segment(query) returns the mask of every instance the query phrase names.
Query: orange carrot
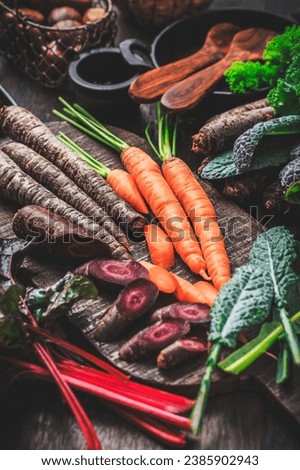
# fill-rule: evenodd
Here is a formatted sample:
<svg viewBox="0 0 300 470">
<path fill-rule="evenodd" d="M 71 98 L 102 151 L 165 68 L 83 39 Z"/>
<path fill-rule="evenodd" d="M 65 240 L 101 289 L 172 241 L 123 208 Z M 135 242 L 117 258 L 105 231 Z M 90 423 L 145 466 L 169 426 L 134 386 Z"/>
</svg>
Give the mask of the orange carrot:
<svg viewBox="0 0 300 470">
<path fill-rule="evenodd" d="M 140 263 L 148 270 L 149 276 L 149 280 L 153 282 L 156 285 L 160 292 L 162 292 L 170 294 L 175 292 L 176 288 L 176 282 L 173 276 L 165 269 L 142 260 Z"/>
<path fill-rule="evenodd" d="M 225 245 L 217 220 L 216 214 L 213 206 L 209 198 L 186 163 L 177 157 L 170 157 L 164 161 L 162 169 L 163 175 L 183 207 L 187 215 L 192 222 L 196 235 L 200 241 L 202 250 L 208 273 L 215 287 L 219 290 L 230 278 L 230 263 L 226 251 Z"/>
<path fill-rule="evenodd" d="M 211 307 L 213 304 L 217 295 L 217 290 L 213 296 L 212 294 L 211 287 L 212 287 L 210 283 L 203 281 L 203 288 L 201 289 L 190 282 L 173 273 L 171 273 L 174 277 L 176 281 L 177 285 L 175 292 L 175 297 L 180 301 L 201 303 L 206 304 Z"/>
<path fill-rule="evenodd" d="M 148 214 L 149 211 L 142 196 L 141 195 L 133 178 L 130 174 L 125 171 L 121 169 L 114 169 L 109 172 L 106 179 L 114 191 L 122 198 L 131 204 L 132 207 L 137 211 L 143 214 Z"/>
<path fill-rule="evenodd" d="M 183 209 L 170 187 L 162 175 L 159 167 L 147 153 L 140 149 L 135 147 L 128 147 L 121 153 L 121 159 L 126 169 L 133 177 L 137 184 L 138 188 L 169 237 L 173 244 L 174 248 L 185 263 L 192 271 L 205 277 L 205 266 L 200 247 L 191 226 Z"/>
<path fill-rule="evenodd" d="M 209 300 L 210 298 L 210 303 L 213 304 L 218 294 L 218 290 L 211 284 L 205 281 L 200 281 L 194 284 L 201 292 L 205 292 L 205 297 Z"/>
<path fill-rule="evenodd" d="M 174 264 L 174 251 L 173 246 L 169 238 L 164 231 L 154 224 L 149 224 L 144 226 L 144 232 L 151 260 L 153 264 L 159 266 L 168 270 L 170 270 Z"/>
<path fill-rule="evenodd" d="M 161 292 L 174 293 L 175 297 L 180 301 L 202 303 L 212 306 L 218 293 L 216 289 L 209 283 L 205 281 L 200 281 L 202 284 L 201 289 L 197 286 L 177 275 L 162 268 L 159 268 L 144 260 L 139 262 L 149 271 L 149 279 L 156 284 L 158 288 Z M 158 283 L 157 281 L 158 275 L 160 275 Z M 171 285 L 174 290 L 171 292 Z"/>
</svg>

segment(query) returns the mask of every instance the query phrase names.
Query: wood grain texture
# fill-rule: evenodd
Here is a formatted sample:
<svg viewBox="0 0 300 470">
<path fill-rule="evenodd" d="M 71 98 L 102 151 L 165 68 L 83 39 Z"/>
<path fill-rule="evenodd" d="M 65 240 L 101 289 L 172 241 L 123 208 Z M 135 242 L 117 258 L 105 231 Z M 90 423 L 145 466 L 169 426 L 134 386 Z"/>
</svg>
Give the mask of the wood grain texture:
<svg viewBox="0 0 300 470">
<path fill-rule="evenodd" d="M 256 28 L 251 28 L 237 33 L 234 37 L 228 52 L 225 57 L 213 65 L 197 72 L 176 84 L 169 89 L 164 94 L 161 99 L 162 105 L 170 112 L 184 112 L 196 106 L 208 93 L 218 81 L 222 78 L 224 73 L 231 65 L 235 61 L 259 60 L 262 59 L 262 54 L 268 41 L 273 37 L 273 33 L 267 30 Z"/>
<path fill-rule="evenodd" d="M 129 92 L 132 98 L 139 102 L 151 102 L 158 99 L 172 86 L 195 72 L 204 68 L 220 60 L 227 53 L 234 34 L 238 31 L 237 27 L 228 23 L 220 23 L 210 29 L 200 50 L 193 54 L 185 58 L 157 68 L 143 74 L 136 78 L 129 88 Z"/>
</svg>

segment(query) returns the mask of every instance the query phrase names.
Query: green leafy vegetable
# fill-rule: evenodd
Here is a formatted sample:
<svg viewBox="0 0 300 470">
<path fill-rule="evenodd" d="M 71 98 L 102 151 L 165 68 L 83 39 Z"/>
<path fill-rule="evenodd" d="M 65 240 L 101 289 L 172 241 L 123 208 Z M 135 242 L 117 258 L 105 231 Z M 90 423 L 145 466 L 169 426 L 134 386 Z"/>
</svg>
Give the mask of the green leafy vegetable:
<svg viewBox="0 0 300 470">
<path fill-rule="evenodd" d="M 273 298 L 272 281 L 271 277 L 265 274 L 262 270 L 254 268 L 248 265 L 238 269 L 230 281 L 221 289 L 214 305 L 211 310 L 211 326 L 209 339 L 214 343 L 206 362 L 206 370 L 201 383 L 194 408 L 191 415 L 192 427 L 194 432 L 198 432 L 201 426 L 204 414 L 210 388 L 212 374 L 216 367 L 222 347 L 234 347 L 236 344 L 236 336 L 241 330 L 264 321 L 268 316 L 270 312 Z"/>
<path fill-rule="evenodd" d="M 256 147 L 265 135 L 292 134 L 300 134 L 300 116 L 285 116 L 256 124 L 250 129 L 243 133 L 235 142 L 233 152 L 233 160 L 238 169 L 243 172 L 249 170 Z"/>
<path fill-rule="evenodd" d="M 294 204 L 300 204 L 300 180 L 298 180 L 290 186 L 286 192 L 285 191 L 284 197 L 287 202 Z"/>
<path fill-rule="evenodd" d="M 218 367 L 225 372 L 235 374 L 240 374 L 271 347 L 277 340 L 281 338 L 284 331 L 283 326 L 277 320 L 270 323 L 266 323 L 262 325 L 259 335 L 251 341 L 246 344 L 232 353 L 224 360 L 218 363 Z M 300 320 L 300 311 L 291 317 L 290 321 L 294 324 Z"/>
<path fill-rule="evenodd" d="M 11 285 L 0 298 L 0 347 L 17 348 L 21 346 L 21 338 L 25 336 L 23 328 L 23 321 L 19 306 L 20 296 L 23 296 L 25 292 L 25 288 L 17 285 Z"/>
<path fill-rule="evenodd" d="M 273 106 L 277 115 L 292 114 L 298 114 L 300 110 L 300 70 L 299 66 L 300 60 L 300 26 L 293 25 L 287 28 L 284 33 L 272 39 L 267 45 L 264 52 L 262 63 L 249 61 L 247 62 L 234 62 L 230 68 L 224 74 L 231 90 L 234 92 L 243 93 L 249 90 L 257 89 L 263 86 L 273 87 L 268 95 L 269 104 Z"/>
<path fill-rule="evenodd" d="M 289 379 L 290 373 L 290 368 L 291 364 L 290 357 L 290 351 L 286 341 L 282 341 L 280 347 L 280 352 L 278 358 L 276 374 L 276 382 L 277 384 L 281 384 L 285 382 Z"/>
<path fill-rule="evenodd" d="M 295 144 L 295 136 L 290 139 L 284 136 L 282 137 L 276 136 L 265 136 L 255 149 L 251 164 L 249 171 L 270 167 L 277 167 L 289 161 L 289 155 L 290 151 Z M 223 153 L 212 159 L 204 168 L 201 174 L 201 177 L 207 179 L 220 179 L 240 175 L 242 172 L 238 169 L 233 160 L 233 151 L 232 150 Z"/>
<path fill-rule="evenodd" d="M 249 261 L 254 267 L 259 268 L 265 271 L 265 275 L 271 275 L 273 285 L 275 304 L 278 310 L 280 319 L 284 327 L 288 343 L 295 363 L 300 365 L 300 344 L 288 318 L 289 316 L 287 298 L 290 286 L 294 285 L 300 280 L 293 267 L 293 263 L 297 257 L 296 250 L 296 244 L 294 239 L 288 230 L 283 227 L 275 227 L 261 235 L 257 239 L 254 243 L 250 254 Z"/>
<path fill-rule="evenodd" d="M 87 278 L 80 276 L 75 276 L 69 272 L 67 275 L 56 283 L 46 289 L 33 289 L 29 291 L 26 297 L 26 303 L 31 309 L 38 321 L 53 320 L 71 308 L 74 303 L 81 299 L 88 299 L 95 298 L 99 295 L 97 289 L 93 283 Z"/>
</svg>

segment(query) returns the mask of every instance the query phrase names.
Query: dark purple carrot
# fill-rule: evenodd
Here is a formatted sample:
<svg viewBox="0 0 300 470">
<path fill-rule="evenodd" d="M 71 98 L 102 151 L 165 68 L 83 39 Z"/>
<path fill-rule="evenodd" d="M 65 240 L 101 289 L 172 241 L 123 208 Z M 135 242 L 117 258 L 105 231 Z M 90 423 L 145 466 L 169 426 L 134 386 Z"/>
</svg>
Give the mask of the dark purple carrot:
<svg viewBox="0 0 300 470">
<path fill-rule="evenodd" d="M 0 124 L 3 131 L 14 140 L 22 143 L 31 148 L 61 169 L 79 187 L 104 209 L 106 213 L 110 216 L 117 222 L 128 227 L 132 232 L 143 232 L 143 228 L 146 222 L 145 218 L 136 212 L 128 203 L 123 200 L 114 192 L 109 184 L 93 169 L 75 153 L 58 140 L 51 130 L 29 111 L 24 108 L 17 106 L 3 106 L 0 111 Z"/>
<path fill-rule="evenodd" d="M 117 240 L 128 249 L 129 244 L 124 233 L 120 228 L 96 202 L 92 199 L 83 191 L 68 177 L 58 168 L 33 150 L 21 143 L 11 142 L 2 146 L 2 151 L 8 155 L 23 171 L 60 198 L 104 228 Z"/>
<path fill-rule="evenodd" d="M 283 213 L 287 208 L 287 203 L 284 198 L 284 189 L 279 178 L 266 188 L 263 197 L 263 202 L 264 206 L 268 211 L 277 213 Z"/>
<path fill-rule="evenodd" d="M 200 355 L 207 350 L 207 346 L 197 338 L 193 337 L 191 338 L 181 338 L 177 340 L 162 350 L 160 352 L 157 358 L 157 366 L 161 369 L 167 369 L 176 365 L 182 364 L 188 360 Z"/>
<path fill-rule="evenodd" d="M 148 272 L 146 268 L 136 261 L 132 260 L 127 262 L 109 259 L 97 259 L 89 262 L 80 267 L 76 271 L 78 274 L 92 278 L 96 282 L 98 281 L 108 283 L 122 285 L 124 286 L 137 279 L 140 278 L 148 279 Z"/>
<path fill-rule="evenodd" d="M 162 320 L 185 320 L 193 324 L 207 323 L 210 319 L 210 308 L 206 305 L 198 303 L 177 302 L 172 304 L 168 305 L 157 310 L 153 313 L 150 320 L 153 322 L 156 322 Z"/>
<path fill-rule="evenodd" d="M 133 259 L 127 250 L 104 229 L 63 201 L 58 198 L 51 192 L 35 181 L 21 170 L 4 152 L 0 150 L 0 195 L 8 199 L 13 201 L 22 206 L 32 205 L 37 205 L 42 207 L 63 217 L 69 221 L 82 228 L 90 234 L 98 238 L 110 247 L 113 257 L 119 259 Z"/>
<path fill-rule="evenodd" d="M 278 169 L 267 168 L 256 171 L 253 171 L 248 174 L 244 174 L 229 178 L 226 179 L 225 184 L 223 188 L 223 194 L 230 199 L 240 203 L 256 198 L 260 197 L 263 192 L 274 180 L 278 174 Z"/>
<path fill-rule="evenodd" d="M 81 260 L 94 258 L 98 256 L 109 256 L 111 251 L 108 245 L 103 243 L 100 239 L 91 236 L 81 228 L 68 221 L 64 218 L 39 206 L 31 205 L 22 208 L 15 214 L 12 222 L 14 232 L 19 238 L 26 239 L 34 237 L 39 244 L 46 245 L 51 253 L 57 256 L 61 256 L 81 259 Z"/>
<path fill-rule="evenodd" d="M 146 328 L 135 335 L 120 348 L 119 355 L 120 359 L 130 362 L 133 361 L 137 361 L 145 359 L 154 355 L 159 351 L 175 341 L 189 333 L 190 329 L 190 324 L 186 321 L 178 321 L 170 320 L 168 321 L 160 321 Z"/>
<path fill-rule="evenodd" d="M 193 138 L 192 150 L 196 153 L 203 157 L 215 155 L 230 147 L 238 136 L 259 122 L 268 120 L 274 117 L 274 109 L 267 105 L 266 107 L 262 108 L 243 111 L 233 113 L 227 112 L 219 115 L 205 124 Z"/>
<path fill-rule="evenodd" d="M 108 309 L 100 321 L 95 332 L 96 339 L 100 341 L 111 341 L 121 336 L 124 331 L 138 318 L 139 318 L 147 312 L 155 302 L 159 293 L 157 287 L 150 280 L 140 278 L 142 279 L 137 279 L 128 284 L 121 292 L 116 300 Z"/>
</svg>

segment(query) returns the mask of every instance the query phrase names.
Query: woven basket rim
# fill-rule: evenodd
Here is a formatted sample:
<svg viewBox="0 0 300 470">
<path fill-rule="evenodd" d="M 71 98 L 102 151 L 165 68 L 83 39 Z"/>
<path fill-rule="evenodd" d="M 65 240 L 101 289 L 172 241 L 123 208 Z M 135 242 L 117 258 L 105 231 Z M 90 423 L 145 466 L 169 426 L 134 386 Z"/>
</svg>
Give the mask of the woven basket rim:
<svg viewBox="0 0 300 470">
<path fill-rule="evenodd" d="M 98 20 L 94 22 L 90 22 L 82 25 L 63 29 L 55 28 L 52 26 L 42 25 L 29 20 L 28 19 L 19 17 L 14 10 L 9 7 L 0 1 L 0 6 L 13 15 L 21 22 L 28 25 L 33 26 L 40 29 L 44 31 L 56 31 L 62 33 L 79 30 L 79 31 L 90 26 L 99 24 L 110 16 L 113 10 L 112 0 L 100 0 L 106 3 L 106 12 L 104 16 Z"/>
</svg>

